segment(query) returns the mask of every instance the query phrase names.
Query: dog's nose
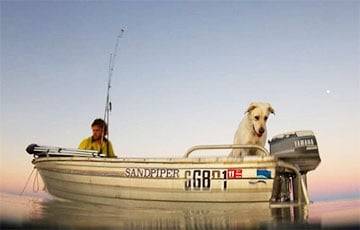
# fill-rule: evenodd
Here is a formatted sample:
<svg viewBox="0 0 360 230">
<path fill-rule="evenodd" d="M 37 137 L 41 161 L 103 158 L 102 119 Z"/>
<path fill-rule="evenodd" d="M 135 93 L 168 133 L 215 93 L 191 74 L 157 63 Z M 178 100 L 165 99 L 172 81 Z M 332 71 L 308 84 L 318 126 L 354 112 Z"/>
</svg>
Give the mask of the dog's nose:
<svg viewBox="0 0 360 230">
<path fill-rule="evenodd" d="M 259 133 L 262 134 L 266 131 L 265 130 L 262 126 L 259 130 Z"/>
</svg>

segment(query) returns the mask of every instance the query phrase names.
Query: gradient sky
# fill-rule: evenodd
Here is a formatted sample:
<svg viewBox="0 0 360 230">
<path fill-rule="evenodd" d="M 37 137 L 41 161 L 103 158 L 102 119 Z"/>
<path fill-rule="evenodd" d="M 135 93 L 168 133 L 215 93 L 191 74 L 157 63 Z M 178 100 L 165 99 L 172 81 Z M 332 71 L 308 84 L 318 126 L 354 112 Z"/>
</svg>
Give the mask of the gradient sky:
<svg viewBox="0 0 360 230">
<path fill-rule="evenodd" d="M 118 156 L 179 157 L 192 145 L 231 143 L 238 125 L 249 103 L 253 101 L 269 101 L 276 110 L 276 115 L 270 118 L 268 124 L 268 137 L 287 131 L 309 129 L 314 131 L 318 140 L 322 161 L 318 169 L 309 174 L 309 186 L 311 197 L 316 200 L 332 198 L 360 197 L 360 181 L 359 164 L 360 142 L 359 29 L 359 1 L 251 2 L 130 2 L 108 1 L 99 2 L 45 1 L 1 1 L 1 122 L 0 179 L 1 191 L 20 192 L 32 168 L 31 157 L 25 153 L 26 146 L 31 143 L 69 147 L 76 147 L 83 138 L 90 135 L 90 124 L 95 117 L 103 117 L 109 56 L 114 46 L 116 36 L 124 25 L 129 27 L 121 42 L 113 78 L 111 95 L 114 109 L 111 114 L 110 136 Z"/>
</svg>

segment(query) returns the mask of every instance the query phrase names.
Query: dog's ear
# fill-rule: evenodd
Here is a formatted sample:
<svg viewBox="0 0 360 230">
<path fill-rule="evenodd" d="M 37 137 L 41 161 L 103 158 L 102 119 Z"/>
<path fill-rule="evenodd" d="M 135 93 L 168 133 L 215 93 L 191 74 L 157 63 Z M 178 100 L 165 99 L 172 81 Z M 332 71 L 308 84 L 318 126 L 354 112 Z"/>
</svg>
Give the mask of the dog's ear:
<svg viewBox="0 0 360 230">
<path fill-rule="evenodd" d="M 275 113 L 274 109 L 270 106 L 269 105 L 268 110 L 269 112 L 275 115 Z"/>
<path fill-rule="evenodd" d="M 250 113 L 251 111 L 257 107 L 255 103 L 251 103 L 248 108 L 246 112 L 245 111 L 245 115 L 246 113 Z"/>
</svg>

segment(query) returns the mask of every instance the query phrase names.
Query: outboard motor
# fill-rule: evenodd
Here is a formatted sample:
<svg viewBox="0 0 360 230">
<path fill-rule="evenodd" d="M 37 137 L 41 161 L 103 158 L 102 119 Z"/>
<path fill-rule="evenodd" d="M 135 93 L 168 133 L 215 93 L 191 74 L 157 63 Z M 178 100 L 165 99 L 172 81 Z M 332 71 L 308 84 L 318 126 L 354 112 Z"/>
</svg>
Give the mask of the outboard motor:
<svg viewBox="0 0 360 230">
<path fill-rule="evenodd" d="M 270 147 L 270 154 L 276 156 L 277 158 L 289 163 L 295 164 L 299 167 L 302 174 L 305 174 L 309 171 L 316 169 L 319 164 L 321 160 L 319 154 L 317 142 L 314 133 L 311 131 L 296 131 L 289 133 L 281 134 L 274 137 L 269 141 Z"/>
<path fill-rule="evenodd" d="M 315 170 L 321 161 L 319 154 L 317 142 L 314 133 L 311 131 L 306 130 L 302 131 L 298 131 L 281 134 L 274 137 L 269 141 L 270 149 L 270 154 L 283 161 L 297 166 L 300 170 L 303 179 L 306 185 L 306 173 L 312 170 Z M 297 199 L 295 178 L 294 174 L 279 167 L 276 172 L 272 201 L 290 201 L 291 197 L 290 196 L 291 190 L 293 193 L 293 200 Z"/>
</svg>

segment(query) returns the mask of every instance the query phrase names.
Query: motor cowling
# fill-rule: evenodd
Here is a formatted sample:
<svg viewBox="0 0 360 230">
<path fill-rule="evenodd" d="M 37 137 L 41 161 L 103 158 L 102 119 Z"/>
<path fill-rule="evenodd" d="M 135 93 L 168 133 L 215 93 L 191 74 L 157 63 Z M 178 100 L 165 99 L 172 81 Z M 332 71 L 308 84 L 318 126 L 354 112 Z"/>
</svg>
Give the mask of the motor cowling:
<svg viewBox="0 0 360 230">
<path fill-rule="evenodd" d="M 270 154 L 273 155 L 279 159 L 289 163 L 295 164 L 299 167 L 302 174 L 306 174 L 308 171 L 315 170 L 321 161 L 319 153 L 317 141 L 315 136 L 313 132 L 309 130 L 305 130 L 301 131 L 298 131 L 286 133 L 274 136 L 269 142 L 270 148 Z"/>
</svg>

